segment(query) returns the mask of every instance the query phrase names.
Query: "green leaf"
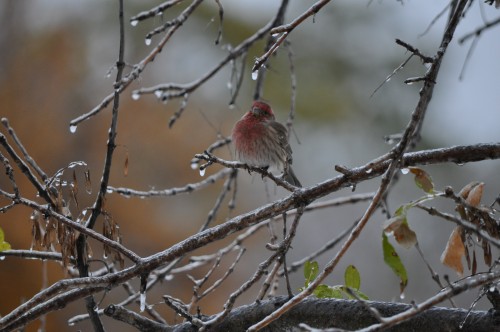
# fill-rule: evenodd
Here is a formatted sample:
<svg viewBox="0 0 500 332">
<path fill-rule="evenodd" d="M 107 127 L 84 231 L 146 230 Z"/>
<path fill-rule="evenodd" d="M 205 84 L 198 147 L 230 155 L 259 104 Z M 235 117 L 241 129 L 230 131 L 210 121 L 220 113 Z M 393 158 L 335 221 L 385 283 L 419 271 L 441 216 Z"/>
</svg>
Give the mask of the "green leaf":
<svg viewBox="0 0 500 332">
<path fill-rule="evenodd" d="M 360 291 L 349 287 L 344 286 L 343 285 L 341 289 L 347 299 L 358 299 L 369 300 L 368 296 L 364 294 L 364 293 Z"/>
<path fill-rule="evenodd" d="M 395 211 L 394 215 L 395 217 L 402 216 L 406 217 L 406 212 L 408 208 L 408 206 L 407 205 L 403 205 L 401 206 Z"/>
<path fill-rule="evenodd" d="M 341 299 L 343 298 L 342 293 L 338 286 L 334 287 L 331 287 L 327 285 L 321 284 L 315 289 L 313 293 L 316 297 L 321 298 L 336 298 Z"/>
<path fill-rule="evenodd" d="M 344 278 L 345 286 L 355 290 L 359 290 L 361 282 L 359 273 L 355 266 L 351 265 L 349 265 L 346 269 L 344 274 Z"/>
<path fill-rule="evenodd" d="M 315 261 L 306 261 L 304 265 L 304 272 L 305 284 L 306 288 L 317 276 L 319 271 L 319 266 L 317 262 Z"/>
<path fill-rule="evenodd" d="M 9 250 L 11 249 L 11 245 L 7 242 L 4 239 L 4 233 L 1 227 L 0 229 L 0 251 Z"/>
<path fill-rule="evenodd" d="M 390 243 L 385 233 L 383 231 L 382 235 L 383 239 L 383 249 L 384 261 L 393 271 L 400 279 L 400 292 L 403 292 L 408 282 L 407 272 L 399 256 L 392 245 Z"/>
</svg>

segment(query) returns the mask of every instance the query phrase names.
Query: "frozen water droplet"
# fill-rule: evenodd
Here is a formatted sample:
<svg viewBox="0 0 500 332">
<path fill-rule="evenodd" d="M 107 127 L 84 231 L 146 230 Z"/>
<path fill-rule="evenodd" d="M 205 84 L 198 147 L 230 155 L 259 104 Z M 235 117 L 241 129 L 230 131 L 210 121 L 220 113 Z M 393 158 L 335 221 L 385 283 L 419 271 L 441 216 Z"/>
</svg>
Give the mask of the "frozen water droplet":
<svg viewBox="0 0 500 332">
<path fill-rule="evenodd" d="M 164 278 L 164 280 L 169 281 L 173 280 L 174 279 L 174 275 L 172 274 L 167 274 Z"/>
<path fill-rule="evenodd" d="M 401 300 L 404 300 L 405 298 L 405 293 L 401 293 L 399 297 L 400 297 Z"/>
<path fill-rule="evenodd" d="M 252 72 L 252 80 L 257 80 L 258 76 L 258 70 L 256 70 Z"/>
<path fill-rule="evenodd" d="M 134 100 L 138 100 L 140 98 L 140 94 L 137 92 L 133 92 L 132 95 L 132 99 Z"/>
<path fill-rule="evenodd" d="M 236 107 L 234 103 L 230 103 L 232 104 L 229 104 L 229 109 L 233 110 L 234 108 L 235 110 L 235 106 Z"/>
<path fill-rule="evenodd" d="M 200 174 L 201 177 L 202 175 L 202 178 L 205 174 L 206 169 L 204 168 L 200 168 L 200 172 L 199 170 Z"/>
<path fill-rule="evenodd" d="M 274 33 L 271 35 L 273 38 L 277 38 L 279 35 L 279 33 Z"/>
<path fill-rule="evenodd" d="M 109 194 L 112 194 L 113 192 L 113 190 L 109 188 L 105 191 Z"/>
<path fill-rule="evenodd" d="M 193 161 L 190 165 L 191 169 L 195 170 L 196 169 L 198 168 L 198 163 L 197 161 Z"/>
<path fill-rule="evenodd" d="M 373 170 L 374 169 L 370 168 L 365 171 L 367 174 L 370 174 Z"/>
<path fill-rule="evenodd" d="M 77 129 L 77 126 L 75 125 L 70 125 L 70 128 L 69 129 L 71 133 L 75 133 Z"/>
<path fill-rule="evenodd" d="M 141 292 L 140 295 L 140 310 L 142 313 L 145 309 L 146 303 L 146 293 Z"/>
<path fill-rule="evenodd" d="M 406 81 L 405 84 L 408 85 L 412 85 L 415 83 L 412 81 Z"/>
<path fill-rule="evenodd" d="M 0 261 L 1 261 L 5 260 L 5 256 L 0 256 Z"/>
<path fill-rule="evenodd" d="M 139 21 L 137 20 L 132 20 L 130 23 L 131 25 L 135 27 L 135 25 L 136 27 Z"/>
<path fill-rule="evenodd" d="M 146 38 L 145 41 L 145 43 L 147 46 L 151 45 L 152 39 L 150 38 Z"/>
<path fill-rule="evenodd" d="M 401 173 L 406 175 L 407 174 L 409 173 L 409 169 L 407 168 L 403 168 L 402 170 L 401 168 Z"/>
<path fill-rule="evenodd" d="M 160 90 L 155 90 L 155 91 L 154 93 L 157 98 L 161 98 L 163 94 L 164 93 Z"/>
<path fill-rule="evenodd" d="M 73 326 L 76 324 L 73 322 L 69 322 L 68 324 L 69 326 Z"/>
<path fill-rule="evenodd" d="M 493 286 L 489 288 L 489 292 L 495 292 L 496 290 L 496 286 Z"/>
<path fill-rule="evenodd" d="M 157 15 L 159 16 L 163 15 L 163 11 L 158 11 Z"/>
</svg>

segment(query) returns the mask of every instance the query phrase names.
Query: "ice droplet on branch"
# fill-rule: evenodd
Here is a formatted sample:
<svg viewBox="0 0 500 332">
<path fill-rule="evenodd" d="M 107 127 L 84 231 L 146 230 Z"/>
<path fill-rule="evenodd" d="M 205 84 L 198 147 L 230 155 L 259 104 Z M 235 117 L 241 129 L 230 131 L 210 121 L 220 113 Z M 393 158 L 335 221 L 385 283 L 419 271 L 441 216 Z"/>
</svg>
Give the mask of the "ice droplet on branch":
<svg viewBox="0 0 500 332">
<path fill-rule="evenodd" d="M 201 177 L 202 175 L 202 178 L 205 174 L 206 170 L 206 168 L 200 168 L 200 172 L 199 170 L 200 174 Z"/>
<path fill-rule="evenodd" d="M 130 23 L 133 27 L 137 26 L 137 25 L 139 21 L 137 20 L 132 20 Z"/>
<path fill-rule="evenodd" d="M 152 39 L 150 38 L 146 38 L 145 41 L 145 43 L 147 46 L 151 45 Z"/>
<path fill-rule="evenodd" d="M 140 98 L 140 94 L 137 92 L 133 92 L 132 95 L 132 99 L 134 100 L 138 100 Z"/>
<path fill-rule="evenodd" d="M 146 303 L 146 294 L 145 292 L 141 292 L 140 295 L 140 311 L 143 312 L 144 312 Z"/>
<path fill-rule="evenodd" d="M 70 125 L 69 129 L 71 133 L 75 133 L 77 129 L 77 126 L 75 125 Z"/>
<path fill-rule="evenodd" d="M 257 80 L 258 76 L 258 70 L 256 70 L 252 72 L 252 80 Z"/>
</svg>

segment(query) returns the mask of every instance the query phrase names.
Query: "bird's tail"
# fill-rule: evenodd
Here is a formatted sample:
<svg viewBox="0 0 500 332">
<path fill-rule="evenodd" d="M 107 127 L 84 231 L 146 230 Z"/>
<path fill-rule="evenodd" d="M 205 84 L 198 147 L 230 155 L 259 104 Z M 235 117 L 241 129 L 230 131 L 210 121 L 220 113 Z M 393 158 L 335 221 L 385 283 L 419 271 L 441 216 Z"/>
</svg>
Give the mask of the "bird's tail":
<svg viewBox="0 0 500 332">
<path fill-rule="evenodd" d="M 301 183 L 300 182 L 296 176 L 291 165 L 288 165 L 284 172 L 284 179 L 289 183 L 297 187 L 302 187 Z"/>
</svg>

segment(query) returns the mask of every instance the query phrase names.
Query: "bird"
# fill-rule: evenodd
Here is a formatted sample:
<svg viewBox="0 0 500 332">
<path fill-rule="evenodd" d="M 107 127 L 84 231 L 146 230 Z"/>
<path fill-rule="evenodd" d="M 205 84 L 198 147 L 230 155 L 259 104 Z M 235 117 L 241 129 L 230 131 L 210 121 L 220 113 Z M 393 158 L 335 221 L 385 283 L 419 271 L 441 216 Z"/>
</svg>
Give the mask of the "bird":
<svg viewBox="0 0 500 332">
<path fill-rule="evenodd" d="M 283 173 L 283 179 L 292 185 L 298 187 L 302 187 L 293 170 L 292 165 L 292 151 L 288 139 L 288 132 L 286 127 L 282 124 L 276 121 L 271 106 L 267 103 L 260 100 L 255 100 L 250 109 L 240 120 L 236 122 L 232 131 L 232 139 L 236 153 L 236 157 L 239 161 L 248 165 L 267 169 L 269 167 L 274 168 Z"/>
</svg>

